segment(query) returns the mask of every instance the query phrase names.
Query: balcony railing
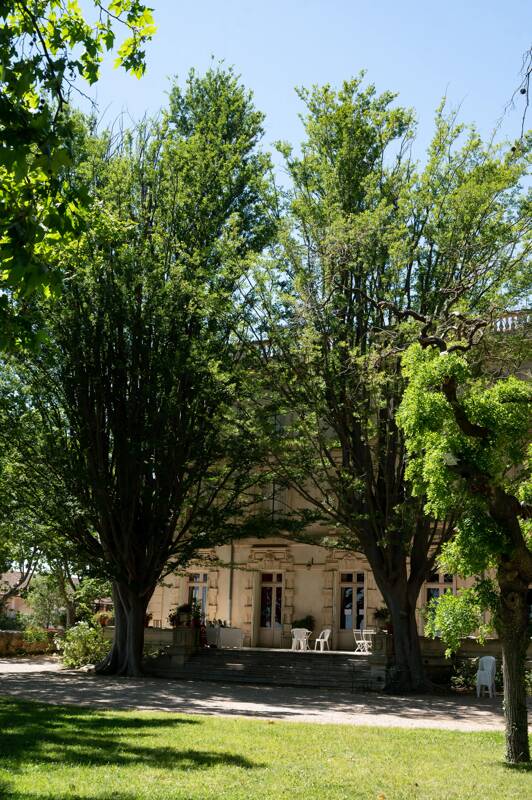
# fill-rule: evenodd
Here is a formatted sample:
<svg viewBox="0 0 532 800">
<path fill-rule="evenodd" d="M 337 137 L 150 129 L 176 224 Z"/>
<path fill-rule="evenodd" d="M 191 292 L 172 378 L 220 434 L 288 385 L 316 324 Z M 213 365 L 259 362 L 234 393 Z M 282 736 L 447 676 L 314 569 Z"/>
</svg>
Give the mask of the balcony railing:
<svg viewBox="0 0 532 800">
<path fill-rule="evenodd" d="M 509 312 L 502 316 L 494 322 L 494 327 L 496 331 L 501 333 L 512 332 L 519 330 L 532 323 L 532 311 L 528 310 L 517 310 Z"/>
</svg>

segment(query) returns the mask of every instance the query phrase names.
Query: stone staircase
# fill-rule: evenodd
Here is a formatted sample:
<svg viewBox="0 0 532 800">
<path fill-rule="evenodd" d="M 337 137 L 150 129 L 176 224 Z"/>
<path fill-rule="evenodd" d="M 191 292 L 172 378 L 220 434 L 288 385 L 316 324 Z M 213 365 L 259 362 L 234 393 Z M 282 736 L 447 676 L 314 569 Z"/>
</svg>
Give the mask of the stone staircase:
<svg viewBox="0 0 532 800">
<path fill-rule="evenodd" d="M 238 650 L 208 648 L 198 652 L 183 663 L 173 657 L 171 651 L 146 662 L 145 669 L 149 674 L 170 679 L 259 684 L 286 686 L 303 686 L 336 689 L 344 691 L 371 690 L 382 690 L 385 684 L 386 668 L 384 663 L 377 663 L 370 657 L 343 652 L 296 652 L 289 650 L 246 648 Z"/>
</svg>

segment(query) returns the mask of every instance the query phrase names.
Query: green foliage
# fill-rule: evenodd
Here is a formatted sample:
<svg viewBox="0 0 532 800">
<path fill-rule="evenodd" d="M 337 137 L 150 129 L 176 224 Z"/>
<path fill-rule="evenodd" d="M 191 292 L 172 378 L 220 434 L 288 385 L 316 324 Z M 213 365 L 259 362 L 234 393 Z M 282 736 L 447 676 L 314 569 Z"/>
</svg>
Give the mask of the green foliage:
<svg viewBox="0 0 532 800">
<path fill-rule="evenodd" d="M 264 467 L 273 471 L 276 487 L 292 486 L 291 507 L 273 509 L 277 525 L 290 525 L 300 539 L 294 520 L 320 536 L 319 522 L 329 530 L 322 543 L 366 554 L 384 597 L 397 592 L 395 609 L 408 592 L 418 592 L 435 551 L 452 532 L 456 496 L 447 486 L 460 481 L 448 468 L 445 457 L 459 446 L 487 455 L 460 436 L 444 397 L 425 387 L 449 374 L 461 383 L 469 367 L 457 354 L 440 357 L 411 350 L 401 370 L 398 354 L 419 336 L 424 318 L 431 334 L 441 316 L 452 331 L 459 314 L 476 314 L 517 301 L 528 266 L 529 202 L 518 185 L 527 168 L 527 148 L 498 147 L 483 143 L 476 130 L 462 126 L 443 104 L 437 111 L 433 138 L 425 164 L 412 164 L 410 146 L 416 130 L 413 112 L 396 104 L 393 93 L 379 93 L 360 76 L 335 89 L 328 85 L 303 91 L 305 136 L 299 154 L 283 143 L 280 147 L 291 179 L 286 216 L 280 228 L 279 245 L 258 265 L 255 283 L 260 324 L 253 326 L 254 346 L 261 385 L 264 441 L 271 454 Z M 479 418 L 505 406 L 510 395 L 522 395 L 521 385 L 509 382 L 504 399 L 495 392 L 477 409 Z M 522 427 L 512 410 L 499 439 L 501 452 Z M 413 434 L 423 425 L 423 458 L 414 458 Z M 408 376 L 415 383 L 403 404 L 403 421 L 397 418 Z M 394 619 L 395 637 L 400 637 L 409 610 Z M 409 442 L 409 481 L 405 481 L 405 435 Z M 409 414 L 417 418 L 407 431 Z"/>
<path fill-rule="evenodd" d="M 313 616 L 309 614 L 302 618 L 298 620 L 294 620 L 291 624 L 291 628 L 305 628 L 313 632 L 315 625 L 315 621 Z"/>
<path fill-rule="evenodd" d="M 408 382 L 397 420 L 405 433 L 409 459 L 406 475 L 417 495 L 426 497 L 425 511 L 437 518 L 451 512 L 458 512 L 461 540 L 473 562 L 469 572 L 485 568 L 490 557 L 505 548 L 504 535 L 487 512 L 486 500 L 481 493 L 471 493 L 467 474 L 462 474 L 460 464 L 467 463 L 495 484 L 514 492 L 526 478 L 526 462 L 532 393 L 530 384 L 515 377 L 501 378 L 491 386 L 489 373 L 485 378 L 474 378 L 465 357 L 457 352 L 440 352 L 432 348 L 422 349 L 420 345 L 413 345 L 402 358 L 403 370 Z M 490 435 L 473 437 L 462 430 L 456 419 L 453 406 L 442 391 L 442 385 L 453 381 L 461 388 L 460 403 L 469 422 L 488 431 Z"/>
<path fill-rule="evenodd" d="M 102 630 L 91 626 L 88 622 L 83 621 L 66 631 L 64 638 L 57 641 L 61 651 L 62 662 L 69 668 L 76 668 L 91 664 L 96 664 L 105 658 L 110 648 L 110 641 L 105 639 Z"/>
<path fill-rule="evenodd" d="M 55 576 L 51 574 L 34 576 L 25 598 L 31 609 L 31 618 L 35 624 L 44 628 L 61 624 L 64 624 L 64 599 Z"/>
<path fill-rule="evenodd" d="M 25 622 L 24 618 L 20 613 L 12 614 L 0 613 L 0 630 L 15 630 L 19 631 L 23 630 L 25 626 Z"/>
<path fill-rule="evenodd" d="M 81 579 L 75 591 L 73 599 L 76 607 L 76 615 L 77 619 L 89 622 L 93 620 L 94 616 L 94 608 L 96 601 L 111 595 L 112 591 L 111 583 L 107 580 L 88 576 L 81 577 Z M 103 614 L 108 612 L 99 612 Z M 109 617 L 113 615 L 108 614 Z"/>
<path fill-rule="evenodd" d="M 442 568 L 466 577 L 496 567 L 500 557 L 510 552 L 513 545 L 507 531 L 493 514 L 492 498 L 496 487 L 509 495 L 503 506 L 511 503 L 511 494 L 525 496 L 529 478 L 527 455 L 531 416 L 532 389 L 529 384 L 514 377 L 493 380 L 487 370 L 475 377 L 464 355 L 413 345 L 403 357 L 403 368 L 408 381 L 398 417 L 399 425 L 404 429 L 409 459 L 405 477 L 412 482 L 414 493 L 425 497 L 425 510 L 435 518 L 451 513 L 455 520 L 455 537 L 444 546 L 440 561 Z M 484 629 L 480 619 L 480 612 L 489 608 L 496 623 L 499 595 L 490 581 L 478 581 L 475 588 L 461 592 L 456 597 L 445 595 L 433 602 L 429 611 L 428 631 L 434 636 L 438 632 L 448 645 L 448 652 L 456 650 L 461 636 L 469 635 L 478 629 L 482 637 Z M 458 387 L 459 399 L 453 400 L 455 389 L 446 395 L 445 386 Z M 526 524 L 523 520 L 522 529 L 526 536 Z"/>
<path fill-rule="evenodd" d="M 451 677 L 451 687 L 459 689 L 467 689 L 473 691 L 476 687 L 476 678 L 478 667 L 478 658 L 471 658 L 469 659 L 458 659 L 453 665 L 453 674 Z M 502 691 L 503 687 L 503 679 L 501 665 L 498 663 L 495 680 L 496 691 Z M 529 697 L 532 697 L 532 670 L 528 669 L 525 673 L 526 690 Z"/>
<path fill-rule="evenodd" d="M 24 633 L 23 642 L 29 644 L 37 644 L 44 645 L 48 643 L 49 639 L 47 631 L 43 628 L 36 625 L 29 625 L 24 628 Z"/>
<path fill-rule="evenodd" d="M 146 600 L 162 574 L 185 562 L 200 548 L 209 547 L 237 536 L 245 508 L 260 477 L 253 471 L 258 445 L 252 422 L 237 404 L 239 396 L 253 392 L 241 340 L 250 315 L 247 297 L 251 261 L 271 239 L 276 227 L 270 211 L 269 159 L 257 149 L 262 132 L 262 117 L 232 71 L 214 67 L 203 76 L 190 75 L 185 87 L 173 86 L 168 112 L 117 139 L 107 133 L 93 137 L 84 135 L 73 180 L 89 181 L 92 203 L 87 226 L 72 247 L 57 246 L 57 260 L 68 279 L 61 294 L 40 309 L 48 337 L 39 352 L 28 356 L 29 368 L 21 376 L 30 406 L 38 416 L 43 430 L 42 445 L 35 453 L 26 442 L 23 460 L 37 458 L 40 475 L 50 473 L 58 480 L 65 515 L 60 530 L 95 573 L 121 584 L 124 592 Z"/>
<path fill-rule="evenodd" d="M 468 658 L 464 659 L 457 659 L 453 664 L 453 673 L 451 677 L 451 686 L 456 689 L 474 691 L 476 688 L 476 677 L 478 669 L 478 658 Z M 503 687 L 503 680 L 501 664 L 498 660 L 495 678 L 495 683 L 496 691 L 501 691 Z"/>
<path fill-rule="evenodd" d="M 104 627 L 108 625 L 112 625 L 114 621 L 114 617 L 112 612 L 106 611 L 99 611 L 93 614 L 91 622 L 97 627 Z"/>
<path fill-rule="evenodd" d="M 467 690 L 471 691 L 475 689 L 476 685 L 476 677 L 478 669 L 478 659 L 474 658 L 458 659 L 453 663 L 453 673 L 450 680 L 451 686 L 455 689 Z"/>
<path fill-rule="evenodd" d="M 32 320 L 28 310 L 28 296 L 37 289 L 46 296 L 59 285 L 61 275 L 53 252 L 58 242 L 68 243 L 81 227 L 88 197 L 80 185 L 74 191 L 65 180 L 65 173 L 71 165 L 77 124 L 68 112 L 69 97 L 78 77 L 92 85 L 98 78 L 100 64 L 105 53 L 114 48 L 116 23 L 128 32 L 118 49 L 117 64 L 140 78 L 144 70 L 144 45 L 155 33 L 151 10 L 139 0 L 93 1 L 91 10 L 94 21 L 85 19 L 78 0 L 43 0 L 27 3 L 16 0 L 4 0 L 0 5 L 0 290 L 0 347 L 4 348 L 33 338 Z"/>
<path fill-rule="evenodd" d="M 475 634 L 481 643 L 487 634 L 492 630 L 492 626 L 485 624 L 483 618 L 485 607 L 480 600 L 478 593 L 474 587 L 469 589 L 462 589 L 455 595 L 449 591 L 431 600 L 426 609 L 426 619 L 425 630 L 429 636 L 441 638 L 447 645 L 445 653 L 447 658 L 459 649 L 461 639 Z"/>
<path fill-rule="evenodd" d="M 475 375 L 463 355 L 457 352 L 464 344 L 449 345 L 454 327 L 447 322 L 447 341 L 431 339 L 422 335 L 421 340 L 429 349 L 413 346 L 402 361 L 409 382 L 399 414 L 399 422 L 405 433 L 409 465 L 405 476 L 412 481 L 415 493 L 426 496 L 425 510 L 435 518 L 446 512 L 452 517 L 459 534 L 443 556 L 456 565 L 462 574 L 474 574 L 476 570 L 496 566 L 497 592 L 466 591 L 456 598 L 442 598 L 432 607 L 430 629 L 433 635 L 440 629 L 450 651 L 457 649 L 460 636 L 478 627 L 481 609 L 491 608 L 493 621 L 502 643 L 504 672 L 507 758 L 509 763 L 529 762 L 529 754 L 525 696 L 525 669 L 527 648 L 530 640 L 527 601 L 528 588 L 532 579 L 532 554 L 530 535 L 530 507 L 520 501 L 530 483 L 529 437 L 532 421 L 532 386 L 520 379 L 491 374 L 489 353 L 478 363 Z M 466 352 L 473 341 L 470 335 Z M 437 352 L 431 345 L 438 344 Z"/>
</svg>

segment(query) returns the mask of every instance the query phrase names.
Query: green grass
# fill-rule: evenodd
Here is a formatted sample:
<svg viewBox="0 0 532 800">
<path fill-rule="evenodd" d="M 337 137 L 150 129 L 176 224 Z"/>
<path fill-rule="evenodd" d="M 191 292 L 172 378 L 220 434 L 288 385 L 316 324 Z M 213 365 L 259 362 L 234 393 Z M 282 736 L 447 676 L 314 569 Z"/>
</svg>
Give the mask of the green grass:
<svg viewBox="0 0 532 800">
<path fill-rule="evenodd" d="M 463 733 L 417 729 L 409 730 L 282 722 L 144 712 L 106 712 L 0 699 L 0 797 L 4 800 L 62 800 L 80 798 L 87 800 L 207 800 L 211 798 L 289 800 L 332 800 L 366 798 L 393 800 L 433 800 L 490 798 L 520 800 L 532 796 L 532 773 L 522 770 L 510 770 L 503 765 L 503 735 L 496 733 Z"/>
</svg>

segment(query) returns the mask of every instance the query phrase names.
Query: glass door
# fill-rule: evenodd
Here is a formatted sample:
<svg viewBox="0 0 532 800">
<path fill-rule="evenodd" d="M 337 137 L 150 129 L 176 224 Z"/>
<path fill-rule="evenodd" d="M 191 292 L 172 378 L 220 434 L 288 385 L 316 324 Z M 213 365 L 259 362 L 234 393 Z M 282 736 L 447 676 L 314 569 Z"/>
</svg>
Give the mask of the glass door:
<svg viewBox="0 0 532 800">
<path fill-rule="evenodd" d="M 283 585 L 283 577 L 282 573 L 261 573 L 260 598 L 259 638 L 258 645 L 264 647 L 280 647 L 281 643 L 282 623 Z"/>
<path fill-rule="evenodd" d="M 191 606 L 194 602 L 198 605 L 200 610 L 202 623 L 205 623 L 207 611 L 208 573 L 193 573 L 189 575 L 188 602 Z"/>
</svg>

